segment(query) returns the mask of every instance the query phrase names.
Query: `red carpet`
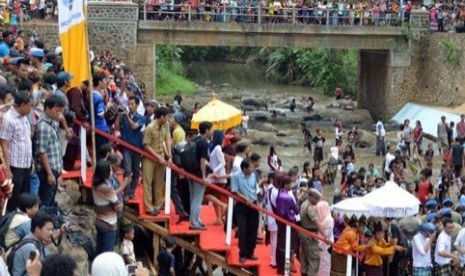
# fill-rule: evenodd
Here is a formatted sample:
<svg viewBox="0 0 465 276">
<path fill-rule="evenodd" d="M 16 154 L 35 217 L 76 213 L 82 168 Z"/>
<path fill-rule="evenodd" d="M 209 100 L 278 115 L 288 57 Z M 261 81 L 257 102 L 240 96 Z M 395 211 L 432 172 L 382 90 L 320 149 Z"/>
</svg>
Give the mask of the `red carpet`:
<svg viewBox="0 0 465 276">
<path fill-rule="evenodd" d="M 175 213 L 174 206 L 171 205 L 170 215 L 166 215 L 163 209 L 158 216 L 150 216 L 146 214 L 143 199 L 143 190 L 141 182 L 136 190 L 134 199 L 129 200 L 125 204 L 134 206 L 138 209 L 139 215 L 142 219 L 150 221 L 154 220 L 159 221 L 169 221 L 169 232 L 173 235 L 199 235 L 199 244 L 201 249 L 207 251 L 224 252 L 228 263 L 232 265 L 246 268 L 257 267 L 259 275 L 267 276 L 278 275 L 275 269 L 270 267 L 270 247 L 263 244 L 257 244 L 255 251 L 255 255 L 259 259 L 256 261 L 247 260 L 243 265 L 239 261 L 239 254 L 238 241 L 234 236 L 234 230 L 231 246 L 226 246 L 226 235 L 223 229 L 223 225 L 218 226 L 212 225 L 216 219 L 214 208 L 212 206 L 202 205 L 201 214 L 202 222 L 207 226 L 207 230 L 203 231 L 193 230 L 189 230 L 189 221 L 184 221 L 178 224 L 178 217 Z M 80 178 L 80 171 L 70 171 L 63 175 L 63 179 L 71 179 Z M 92 169 L 87 169 L 87 179 L 84 185 L 87 188 L 91 188 L 92 178 Z M 297 271 L 300 271 L 300 265 L 296 259 L 295 264 Z M 122 174 L 118 173 L 118 178 L 122 179 Z M 300 275 L 300 272 L 291 274 L 293 275 Z"/>
</svg>

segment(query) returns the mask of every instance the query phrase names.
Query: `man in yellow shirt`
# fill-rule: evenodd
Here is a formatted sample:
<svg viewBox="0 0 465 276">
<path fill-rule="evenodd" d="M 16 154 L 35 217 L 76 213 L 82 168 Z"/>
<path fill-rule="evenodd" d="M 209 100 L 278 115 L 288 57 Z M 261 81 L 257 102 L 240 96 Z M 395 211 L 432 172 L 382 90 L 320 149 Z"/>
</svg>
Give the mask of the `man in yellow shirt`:
<svg viewBox="0 0 465 276">
<path fill-rule="evenodd" d="M 385 256 L 393 255 L 395 251 L 405 251 L 405 248 L 394 244 L 390 245 L 385 241 L 384 236 L 384 231 L 382 225 L 380 221 L 378 221 L 375 226 L 374 231 L 374 237 L 370 238 L 367 244 L 367 254 L 365 258 L 365 268 L 366 276 L 376 276 L 383 275 L 382 264 L 382 257 Z"/>
<path fill-rule="evenodd" d="M 155 113 L 155 119 L 145 130 L 143 141 L 143 145 L 145 150 L 156 157 L 159 162 L 154 162 L 146 158 L 144 158 L 142 163 L 144 196 L 144 202 L 146 213 L 149 215 L 154 216 L 158 215 L 163 204 L 164 174 L 165 169 L 164 165 L 166 161 L 171 162 L 171 137 L 169 129 L 169 125 L 167 120 L 169 111 L 166 107 L 160 107 Z"/>
</svg>

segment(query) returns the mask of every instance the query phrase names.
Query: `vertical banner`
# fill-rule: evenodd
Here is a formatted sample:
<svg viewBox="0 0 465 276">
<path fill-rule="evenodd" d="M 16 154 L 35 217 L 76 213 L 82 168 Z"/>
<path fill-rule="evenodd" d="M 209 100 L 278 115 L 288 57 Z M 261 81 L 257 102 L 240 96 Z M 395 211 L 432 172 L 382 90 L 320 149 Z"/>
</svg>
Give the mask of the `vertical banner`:
<svg viewBox="0 0 465 276">
<path fill-rule="evenodd" d="M 71 82 L 71 87 L 78 87 L 84 80 L 89 80 L 90 76 L 89 54 L 85 12 L 85 4 L 84 0 L 58 0 L 59 30 L 60 43 L 62 48 L 63 64 L 66 71 L 74 76 Z"/>
<path fill-rule="evenodd" d="M 81 177 L 84 184 L 86 182 L 87 170 L 87 156 L 86 137 L 86 130 L 85 128 L 81 126 L 80 129 L 80 149 L 81 169 Z"/>
</svg>

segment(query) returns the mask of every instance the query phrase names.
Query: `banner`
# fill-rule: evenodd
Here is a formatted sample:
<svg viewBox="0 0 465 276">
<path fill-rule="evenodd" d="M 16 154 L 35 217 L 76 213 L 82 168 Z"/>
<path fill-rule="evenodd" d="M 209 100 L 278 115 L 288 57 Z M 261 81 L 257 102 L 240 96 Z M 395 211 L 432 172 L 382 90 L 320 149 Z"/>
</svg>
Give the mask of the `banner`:
<svg viewBox="0 0 465 276">
<path fill-rule="evenodd" d="M 74 76 L 71 82 L 72 87 L 80 86 L 84 80 L 90 80 L 89 49 L 88 50 L 87 28 L 85 10 L 85 4 L 84 0 L 58 0 L 58 17 L 60 43 L 62 48 L 63 64 L 66 71 Z"/>
</svg>

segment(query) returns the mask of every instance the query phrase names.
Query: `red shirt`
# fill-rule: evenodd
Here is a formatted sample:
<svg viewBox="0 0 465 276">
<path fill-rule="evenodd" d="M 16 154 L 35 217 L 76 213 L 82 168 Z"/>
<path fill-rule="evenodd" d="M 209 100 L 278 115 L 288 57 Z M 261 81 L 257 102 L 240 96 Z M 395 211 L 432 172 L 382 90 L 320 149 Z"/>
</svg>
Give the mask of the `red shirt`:
<svg viewBox="0 0 465 276">
<path fill-rule="evenodd" d="M 433 188 L 429 180 L 424 181 L 426 182 L 419 182 L 418 186 L 417 187 L 417 196 L 423 206 L 425 204 L 429 195 L 432 194 L 433 190 Z"/>
</svg>

